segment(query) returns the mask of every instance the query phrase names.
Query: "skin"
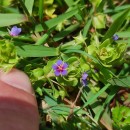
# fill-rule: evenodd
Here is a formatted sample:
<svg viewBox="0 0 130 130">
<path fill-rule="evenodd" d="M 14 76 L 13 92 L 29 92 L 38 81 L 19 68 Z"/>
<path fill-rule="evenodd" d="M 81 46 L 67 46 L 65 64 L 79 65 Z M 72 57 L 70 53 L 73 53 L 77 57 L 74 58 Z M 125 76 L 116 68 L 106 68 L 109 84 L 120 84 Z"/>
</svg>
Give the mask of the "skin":
<svg viewBox="0 0 130 130">
<path fill-rule="evenodd" d="M 39 117 L 37 103 L 35 97 L 34 92 L 32 89 L 29 79 L 26 74 L 21 71 L 16 69 L 12 69 L 9 73 L 4 73 L 1 69 L 0 72 L 0 129 L 3 130 L 38 130 L 39 122 Z"/>
</svg>

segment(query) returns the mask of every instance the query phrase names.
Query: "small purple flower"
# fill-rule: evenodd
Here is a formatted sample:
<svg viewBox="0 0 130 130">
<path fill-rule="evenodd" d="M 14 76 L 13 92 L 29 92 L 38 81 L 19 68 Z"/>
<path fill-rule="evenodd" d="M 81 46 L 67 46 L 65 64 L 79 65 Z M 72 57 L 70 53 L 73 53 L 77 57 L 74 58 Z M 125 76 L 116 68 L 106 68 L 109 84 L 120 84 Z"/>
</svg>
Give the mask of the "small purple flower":
<svg viewBox="0 0 130 130">
<path fill-rule="evenodd" d="M 112 38 L 113 38 L 114 42 L 115 41 L 119 39 L 119 36 L 116 34 L 114 34 Z"/>
<path fill-rule="evenodd" d="M 87 86 L 87 79 L 88 75 L 85 71 L 82 75 L 81 80 L 81 82 L 83 86 Z"/>
<path fill-rule="evenodd" d="M 96 74 L 99 70 L 95 68 L 94 71 Z"/>
<path fill-rule="evenodd" d="M 53 64 L 52 68 L 53 68 L 55 75 L 57 76 L 64 75 L 62 76 L 67 75 L 67 72 L 68 64 L 63 62 L 62 60 L 58 60 L 55 64 Z"/>
<path fill-rule="evenodd" d="M 9 34 L 12 36 L 17 36 L 21 33 L 22 29 L 17 27 L 18 26 L 14 26 L 10 29 L 12 30 L 9 30 Z"/>
</svg>

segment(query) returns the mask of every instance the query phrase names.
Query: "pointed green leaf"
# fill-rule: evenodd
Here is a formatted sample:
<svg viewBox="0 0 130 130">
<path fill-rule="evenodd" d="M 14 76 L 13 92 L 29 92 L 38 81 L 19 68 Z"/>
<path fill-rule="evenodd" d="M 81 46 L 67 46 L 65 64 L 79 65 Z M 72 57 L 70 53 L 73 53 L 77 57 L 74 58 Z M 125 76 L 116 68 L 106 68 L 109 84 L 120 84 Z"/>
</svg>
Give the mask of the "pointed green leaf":
<svg viewBox="0 0 130 130">
<path fill-rule="evenodd" d="M 16 24 L 27 21 L 27 17 L 26 19 L 25 15 L 21 14 L 4 14 L 0 13 L 0 27 L 8 26 Z"/>
<path fill-rule="evenodd" d="M 25 0 L 25 5 L 27 9 L 31 16 L 33 7 L 34 1 L 34 0 Z"/>
<path fill-rule="evenodd" d="M 54 48 L 47 47 L 43 46 L 29 45 L 24 45 L 20 46 L 16 46 L 17 52 L 18 55 L 24 57 L 40 57 L 53 56 L 57 56 L 58 54 L 58 49 Z"/>
<path fill-rule="evenodd" d="M 75 9 L 70 11 L 62 14 L 57 17 L 54 18 L 49 20 L 44 23 L 47 28 L 50 29 L 54 27 L 60 23 L 61 22 L 72 17 L 73 16 L 78 13 L 79 10 L 77 8 Z M 42 26 L 43 25 L 38 24 L 35 29 L 36 32 L 43 31 L 44 30 Z"/>
<path fill-rule="evenodd" d="M 72 6 L 74 4 L 74 0 L 64 0 L 68 6 Z"/>
<path fill-rule="evenodd" d="M 64 38 L 64 37 L 68 35 L 74 31 L 78 28 L 80 24 L 78 23 L 75 24 L 70 26 L 57 34 L 53 37 L 53 39 L 55 42 L 60 40 Z"/>
<path fill-rule="evenodd" d="M 129 87 L 130 88 L 130 76 L 127 76 L 127 77 L 121 77 L 121 78 L 112 78 L 112 79 L 108 80 L 109 83 L 111 83 L 113 85 L 121 86 L 121 87 Z M 124 84 L 124 83 L 126 83 Z M 125 85 L 126 84 L 126 85 Z"/>
<path fill-rule="evenodd" d="M 44 0 L 39 0 L 39 8 L 38 13 L 40 21 L 41 23 L 43 19 L 44 7 Z"/>
<path fill-rule="evenodd" d="M 117 18 L 110 27 L 104 36 L 103 41 L 108 38 L 112 37 L 119 29 L 123 23 L 126 19 L 129 13 L 130 9 L 129 9 L 125 11 L 124 12 L 124 13 Z"/>
</svg>

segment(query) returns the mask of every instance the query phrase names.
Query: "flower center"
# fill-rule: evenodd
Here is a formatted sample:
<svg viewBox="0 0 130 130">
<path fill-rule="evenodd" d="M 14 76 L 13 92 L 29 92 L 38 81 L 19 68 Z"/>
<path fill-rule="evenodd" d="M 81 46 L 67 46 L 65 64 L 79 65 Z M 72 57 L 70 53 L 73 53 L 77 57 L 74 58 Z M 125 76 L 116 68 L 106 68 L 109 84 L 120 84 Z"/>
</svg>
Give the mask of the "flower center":
<svg viewBox="0 0 130 130">
<path fill-rule="evenodd" d="M 65 69 L 64 68 L 63 65 L 59 65 L 58 67 L 57 65 L 57 70 L 61 72 Z"/>
</svg>

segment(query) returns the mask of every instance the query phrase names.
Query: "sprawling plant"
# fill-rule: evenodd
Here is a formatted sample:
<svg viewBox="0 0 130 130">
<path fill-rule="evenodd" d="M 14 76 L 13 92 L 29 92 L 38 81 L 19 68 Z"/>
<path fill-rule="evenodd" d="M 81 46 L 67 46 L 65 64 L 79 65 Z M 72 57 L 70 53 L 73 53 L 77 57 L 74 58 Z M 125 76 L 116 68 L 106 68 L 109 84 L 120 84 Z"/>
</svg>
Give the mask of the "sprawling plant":
<svg viewBox="0 0 130 130">
<path fill-rule="evenodd" d="M 130 129 L 129 117 L 129 113 L 122 113 L 126 110 L 129 111 L 129 96 L 130 78 L 129 74 L 130 36 L 130 24 L 129 20 L 130 8 L 129 2 L 117 0 L 114 1 L 110 0 L 88 0 L 90 1 L 82 0 L 62 0 L 64 1 L 56 0 L 18 0 L 14 2 L 13 0 L 0 0 L 0 66 L 4 71 L 9 72 L 14 67 L 15 67 L 27 73 L 31 81 L 37 98 L 40 116 L 40 129 L 55 129 L 90 130 L 100 130 L 105 128 L 110 130 L 115 129 Z M 126 117 L 119 116 L 125 114 Z"/>
</svg>

